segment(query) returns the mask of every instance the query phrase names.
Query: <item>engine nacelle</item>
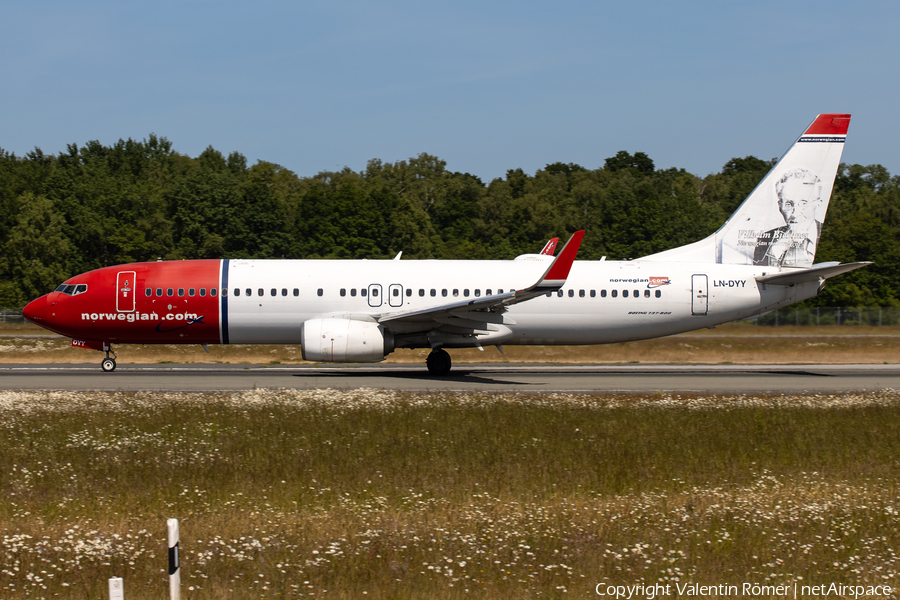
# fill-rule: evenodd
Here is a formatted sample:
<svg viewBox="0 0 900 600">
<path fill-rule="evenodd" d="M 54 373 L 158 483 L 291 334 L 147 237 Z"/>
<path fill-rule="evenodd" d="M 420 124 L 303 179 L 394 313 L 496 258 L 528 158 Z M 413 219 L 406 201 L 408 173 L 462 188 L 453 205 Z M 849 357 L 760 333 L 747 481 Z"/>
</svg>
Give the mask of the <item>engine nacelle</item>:
<svg viewBox="0 0 900 600">
<path fill-rule="evenodd" d="M 305 321 L 301 327 L 301 355 L 304 360 L 318 362 L 379 362 L 394 349 L 393 335 L 375 322 L 354 320 L 343 318 L 320 318 Z"/>
</svg>

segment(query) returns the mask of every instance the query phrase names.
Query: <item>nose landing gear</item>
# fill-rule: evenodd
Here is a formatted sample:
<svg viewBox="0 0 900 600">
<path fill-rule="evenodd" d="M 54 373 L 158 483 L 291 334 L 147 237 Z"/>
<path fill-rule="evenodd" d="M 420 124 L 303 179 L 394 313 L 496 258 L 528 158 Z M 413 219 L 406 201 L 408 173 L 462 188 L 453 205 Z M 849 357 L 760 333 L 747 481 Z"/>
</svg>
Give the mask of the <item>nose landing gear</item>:
<svg viewBox="0 0 900 600">
<path fill-rule="evenodd" d="M 115 370 L 116 366 L 116 354 L 112 350 L 110 346 L 104 344 L 104 348 L 106 352 L 106 357 L 101 363 L 101 367 L 104 372 L 111 372 Z M 110 353 L 112 353 L 112 357 L 110 357 Z"/>
</svg>

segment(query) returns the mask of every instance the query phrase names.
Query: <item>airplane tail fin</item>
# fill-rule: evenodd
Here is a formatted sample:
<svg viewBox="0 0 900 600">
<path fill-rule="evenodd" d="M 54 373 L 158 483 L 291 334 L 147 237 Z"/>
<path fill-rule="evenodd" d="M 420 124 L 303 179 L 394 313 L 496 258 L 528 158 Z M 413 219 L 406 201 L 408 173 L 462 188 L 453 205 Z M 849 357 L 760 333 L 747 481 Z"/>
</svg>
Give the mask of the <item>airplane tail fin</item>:
<svg viewBox="0 0 900 600">
<path fill-rule="evenodd" d="M 646 257 L 642 260 L 686 261 L 782 267 L 810 267 L 813 263 L 850 121 L 850 114 L 820 114 L 810 125 L 728 220 L 716 233 L 701 241 Z"/>
</svg>

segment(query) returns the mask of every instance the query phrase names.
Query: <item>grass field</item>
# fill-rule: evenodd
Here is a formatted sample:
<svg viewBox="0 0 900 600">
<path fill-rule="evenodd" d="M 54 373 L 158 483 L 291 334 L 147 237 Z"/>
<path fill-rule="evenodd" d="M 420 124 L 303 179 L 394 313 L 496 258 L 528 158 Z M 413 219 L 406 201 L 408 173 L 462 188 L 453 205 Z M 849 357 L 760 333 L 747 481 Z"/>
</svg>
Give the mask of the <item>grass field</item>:
<svg viewBox="0 0 900 600">
<path fill-rule="evenodd" d="M 491 346 L 481 352 L 476 349 L 454 349 L 449 351 L 455 364 L 472 363 L 656 363 L 815 364 L 896 363 L 900 358 L 900 327 L 833 326 L 811 327 L 796 326 L 764 327 L 742 322 L 686 334 L 651 340 L 595 346 L 505 346 L 503 355 Z M 209 355 L 200 346 L 115 344 L 119 364 L 140 363 L 200 363 L 303 364 L 299 346 L 272 345 L 226 346 L 209 345 Z M 99 352 L 71 347 L 68 338 L 27 337 L 48 332 L 31 325 L 5 325 L 0 330 L 0 363 L 99 363 L 103 355 Z M 387 357 L 386 363 L 424 363 L 428 350 L 398 350 Z"/>
<path fill-rule="evenodd" d="M 258 391 L 236 394 L 0 393 L 0 492 L 0 598 L 105 597 L 108 577 L 123 576 L 127 598 L 160 598 L 166 596 L 166 517 L 180 519 L 184 598 L 334 597 L 339 598 L 505 598 L 593 596 L 596 584 L 789 584 L 897 585 L 900 545 L 900 393 L 762 397 L 406 394 L 369 391 L 324 392 Z"/>
</svg>

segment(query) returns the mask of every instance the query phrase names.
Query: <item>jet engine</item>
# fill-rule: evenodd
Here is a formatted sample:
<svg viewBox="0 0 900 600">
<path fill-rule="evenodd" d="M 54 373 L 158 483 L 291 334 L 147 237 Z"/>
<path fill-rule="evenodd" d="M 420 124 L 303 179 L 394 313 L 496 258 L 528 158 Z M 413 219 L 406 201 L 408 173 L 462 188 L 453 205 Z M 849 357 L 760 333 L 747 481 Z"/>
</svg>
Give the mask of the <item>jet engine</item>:
<svg viewBox="0 0 900 600">
<path fill-rule="evenodd" d="M 306 320 L 301 327 L 301 355 L 304 360 L 318 362 L 378 362 L 395 349 L 393 335 L 375 322 L 333 317 Z"/>
</svg>

